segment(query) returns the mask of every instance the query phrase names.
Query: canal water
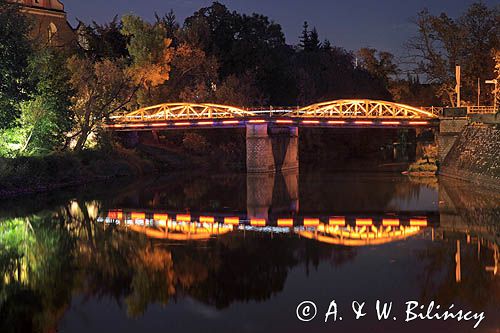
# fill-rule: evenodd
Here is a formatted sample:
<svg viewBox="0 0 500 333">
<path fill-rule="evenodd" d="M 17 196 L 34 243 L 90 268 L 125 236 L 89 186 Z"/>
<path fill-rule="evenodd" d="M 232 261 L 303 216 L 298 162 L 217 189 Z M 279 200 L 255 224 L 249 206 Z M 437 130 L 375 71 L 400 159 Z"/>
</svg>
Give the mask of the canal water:
<svg viewBox="0 0 500 333">
<path fill-rule="evenodd" d="M 500 274 L 498 270 L 500 226 L 500 193 L 450 179 L 412 178 L 395 173 L 289 173 L 274 175 L 218 174 L 210 175 L 175 175 L 140 180 L 134 183 L 118 182 L 49 194 L 2 202 L 0 208 L 0 332 L 342 332 L 498 332 L 500 328 Z M 426 308 L 433 302 L 442 309 L 484 312 L 485 319 L 473 330 L 477 320 L 407 320 L 407 303 L 412 301 Z M 388 319 L 377 319 L 376 301 L 393 305 Z M 352 305 L 365 314 L 357 320 Z M 324 320 L 329 309 L 338 311 Z"/>
</svg>

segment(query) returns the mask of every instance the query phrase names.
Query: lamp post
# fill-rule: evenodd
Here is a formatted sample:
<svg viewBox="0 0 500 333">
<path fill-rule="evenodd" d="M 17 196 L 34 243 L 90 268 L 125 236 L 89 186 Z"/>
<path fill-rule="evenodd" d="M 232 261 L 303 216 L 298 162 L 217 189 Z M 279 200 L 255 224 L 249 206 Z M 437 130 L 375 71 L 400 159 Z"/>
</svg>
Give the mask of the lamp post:
<svg viewBox="0 0 500 333">
<path fill-rule="evenodd" d="M 497 109 L 497 102 L 498 84 L 498 80 L 496 79 L 492 79 L 494 80 L 486 80 L 485 83 L 488 84 L 494 84 L 494 111 L 498 110 Z"/>
</svg>

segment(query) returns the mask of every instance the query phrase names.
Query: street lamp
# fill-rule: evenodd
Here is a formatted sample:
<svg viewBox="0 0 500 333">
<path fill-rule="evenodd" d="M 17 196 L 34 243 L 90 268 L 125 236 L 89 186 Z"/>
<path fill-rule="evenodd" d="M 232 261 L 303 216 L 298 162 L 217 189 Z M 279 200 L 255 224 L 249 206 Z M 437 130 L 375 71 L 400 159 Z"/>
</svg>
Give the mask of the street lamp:
<svg viewBox="0 0 500 333">
<path fill-rule="evenodd" d="M 486 80 L 485 83 L 488 84 L 494 84 L 494 110 L 496 113 L 497 107 L 497 100 L 498 84 L 498 80 L 496 79 L 492 79 L 494 80 Z"/>
</svg>

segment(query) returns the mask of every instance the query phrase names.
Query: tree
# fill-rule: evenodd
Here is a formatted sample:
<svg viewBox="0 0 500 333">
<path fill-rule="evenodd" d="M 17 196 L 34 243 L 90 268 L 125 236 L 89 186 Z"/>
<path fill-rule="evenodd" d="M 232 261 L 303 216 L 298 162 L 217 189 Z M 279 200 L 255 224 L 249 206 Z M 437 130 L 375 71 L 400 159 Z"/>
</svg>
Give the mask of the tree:
<svg viewBox="0 0 500 333">
<path fill-rule="evenodd" d="M 178 36 L 180 28 L 179 24 L 176 19 L 176 16 L 173 10 L 171 9 L 168 13 L 161 17 L 156 13 L 155 12 L 156 23 L 162 25 L 165 30 L 165 33 L 166 37 L 172 40 L 172 44 L 174 47 L 177 46 L 178 40 Z"/>
<path fill-rule="evenodd" d="M 66 135 L 72 128 L 72 114 L 69 110 L 72 91 L 69 85 L 69 74 L 65 66 L 66 59 L 64 55 L 52 49 L 44 48 L 30 56 L 27 71 L 30 78 L 30 84 L 31 88 L 26 101 L 22 101 L 18 104 L 21 111 L 20 116 L 15 125 L 0 133 L 2 144 L 2 155 L 11 156 L 42 154 L 56 150 L 62 150 L 67 144 Z"/>
<path fill-rule="evenodd" d="M 68 61 L 68 68 L 71 75 L 70 80 L 71 87 L 75 90 L 72 99 L 72 110 L 74 114 L 76 126 L 71 136 L 76 139 L 74 150 L 79 151 L 83 149 L 91 135 L 97 135 L 102 125 L 102 122 L 106 119 L 113 113 L 125 107 L 131 100 L 137 90 L 137 85 L 132 84 L 132 79 L 126 69 L 124 60 L 118 60 L 112 61 L 107 59 L 93 63 L 90 59 L 73 56 Z"/>
<path fill-rule="evenodd" d="M 151 24 L 144 21 L 139 17 L 131 15 L 127 15 L 122 18 L 122 33 L 130 39 L 127 48 L 132 59 L 132 64 L 129 70 L 129 74 L 137 85 L 141 87 L 138 98 L 139 105 L 149 105 L 155 101 L 155 93 L 154 89 L 167 81 L 170 77 L 171 62 L 173 57 L 174 50 L 171 46 L 172 40 L 167 38 L 165 28 L 160 24 Z"/>
<path fill-rule="evenodd" d="M 303 24 L 303 29 L 300 37 L 299 38 L 299 47 L 305 50 L 308 47 L 309 43 L 310 33 L 308 29 L 309 29 L 309 26 L 307 21 L 306 20 Z"/>
<path fill-rule="evenodd" d="M 22 121 L 21 126 L 29 129 L 29 134 L 23 147 L 27 150 L 43 152 L 59 150 L 67 146 L 66 134 L 71 130 L 73 123 L 73 115 L 70 110 L 72 91 L 69 82 L 69 72 L 66 67 L 66 59 L 64 55 L 56 50 L 46 48 L 39 51 L 31 57 L 29 67 L 34 88 L 30 100 L 22 105 Z"/>
<path fill-rule="evenodd" d="M 101 25 L 95 22 L 90 25 L 86 25 L 81 21 L 79 25 L 78 31 L 80 46 L 91 58 L 95 58 L 97 60 L 101 60 L 105 58 L 112 59 L 126 58 L 129 56 L 127 48 L 127 38 L 121 33 L 122 27 L 121 21 L 115 16 L 111 22 Z"/>
<path fill-rule="evenodd" d="M 191 96 L 195 101 L 206 102 L 210 100 L 213 88 L 217 81 L 218 69 L 217 60 L 213 57 L 207 57 L 204 51 L 190 44 L 183 42 L 175 48 L 174 54 L 171 65 L 171 72 L 170 79 L 159 88 L 161 97 L 165 100 L 180 100 L 189 101 Z"/>
<path fill-rule="evenodd" d="M 28 58 L 31 53 L 31 46 L 28 38 L 28 34 L 30 30 L 30 25 L 25 16 L 19 13 L 17 5 L 9 3 L 5 0 L 0 0 L 0 102 L 0 129 L 13 126 L 20 113 L 19 102 L 27 99 L 27 92 L 29 82 L 27 72 L 28 62 Z"/>
<path fill-rule="evenodd" d="M 222 104 L 233 105 L 242 107 L 256 105 L 262 105 L 262 98 L 259 94 L 259 91 L 255 83 L 255 79 L 251 77 L 251 74 L 247 74 L 240 77 L 233 75 L 229 76 L 217 89 L 216 94 L 216 101 Z"/>
<path fill-rule="evenodd" d="M 398 68 L 394 61 L 394 57 L 391 53 L 383 51 L 378 51 L 372 48 L 361 48 L 358 52 L 358 56 L 361 61 L 361 66 L 365 69 L 376 78 L 382 80 L 388 88 L 391 78 L 398 74 Z"/>
<path fill-rule="evenodd" d="M 251 73 L 262 96 L 271 103 L 287 103 L 289 92 L 295 90 L 291 87 L 291 77 L 290 58 L 293 54 L 293 50 L 287 45 L 280 25 L 270 21 L 268 17 L 259 14 L 245 15 L 230 11 L 222 3 L 214 2 L 210 7 L 202 8 L 186 19 L 181 33 L 184 37 L 184 41 L 202 49 L 208 58 L 212 57 L 216 59 L 219 65 L 218 82 L 223 82 L 231 75 L 242 76 L 247 73 Z"/>
<path fill-rule="evenodd" d="M 319 40 L 319 35 L 316 28 L 314 27 L 310 34 L 309 39 L 309 41 L 308 50 L 312 51 L 317 50 L 320 48 L 321 44 Z"/>
<path fill-rule="evenodd" d="M 462 68 L 462 95 L 465 100 L 473 101 L 476 94 L 476 84 L 478 77 L 482 80 L 491 77 L 493 68 L 491 59 L 487 55 L 490 50 L 499 47 L 500 40 L 499 7 L 490 9 L 481 3 L 475 3 L 470 6 L 467 12 L 455 20 L 443 13 L 438 16 L 431 15 L 428 10 L 424 10 L 419 13 L 415 21 L 418 31 L 417 36 L 411 39 L 407 44 L 410 54 L 410 62 L 416 66 L 416 71 L 425 75 L 429 83 L 436 84 L 438 88 L 438 94 L 447 105 L 456 105 L 455 86 L 455 67 L 458 63 Z"/>
</svg>

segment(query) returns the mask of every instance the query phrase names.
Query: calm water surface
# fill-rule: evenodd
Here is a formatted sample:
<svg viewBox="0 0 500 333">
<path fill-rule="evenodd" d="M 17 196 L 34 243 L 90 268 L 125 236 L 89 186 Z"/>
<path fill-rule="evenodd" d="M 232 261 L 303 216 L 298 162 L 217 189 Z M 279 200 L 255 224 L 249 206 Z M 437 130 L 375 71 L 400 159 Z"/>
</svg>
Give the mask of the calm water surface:
<svg viewBox="0 0 500 333">
<path fill-rule="evenodd" d="M 273 176 L 243 175 L 181 175 L 142 180 L 136 183 L 116 183 L 82 189 L 79 194 L 64 192 L 0 203 L 0 267 L 3 278 L 0 283 L 0 332 L 306 332 L 443 332 L 500 332 L 500 281 L 498 269 L 500 225 L 500 193 L 451 180 L 413 179 L 394 173 L 364 174 L 307 174 L 287 173 Z M 405 302 L 410 300 L 426 304 L 433 301 L 447 308 L 451 304 L 460 309 L 485 312 L 486 318 L 475 331 L 472 322 L 413 321 L 405 324 Z M 318 317 L 307 323 L 297 320 L 296 307 L 304 300 L 314 301 L 318 309 Z M 376 299 L 394 303 L 390 321 L 377 321 L 374 308 Z M 342 321 L 324 323 L 324 316 L 332 299 L 336 301 Z M 366 303 L 367 317 L 356 321 L 350 306 L 353 300 Z"/>
</svg>

